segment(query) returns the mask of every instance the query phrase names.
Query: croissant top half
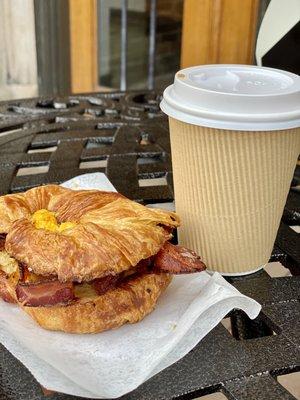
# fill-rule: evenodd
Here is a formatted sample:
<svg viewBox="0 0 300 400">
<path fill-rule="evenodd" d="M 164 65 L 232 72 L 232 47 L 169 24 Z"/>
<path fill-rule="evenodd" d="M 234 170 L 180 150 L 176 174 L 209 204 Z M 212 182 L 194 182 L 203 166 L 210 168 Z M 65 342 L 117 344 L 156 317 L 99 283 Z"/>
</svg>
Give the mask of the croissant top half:
<svg viewBox="0 0 300 400">
<path fill-rule="evenodd" d="M 8 195 L 0 197 L 0 233 L 6 233 L 5 249 L 12 257 L 30 266 L 35 273 L 43 275 L 57 275 L 60 281 L 88 281 L 111 274 L 117 274 L 134 266 L 141 260 L 156 254 L 166 241 L 172 236 L 166 227 L 174 228 L 180 225 L 179 217 L 174 213 L 156 209 L 151 209 L 132 201 L 117 193 L 91 190 L 82 190 L 76 191 L 53 185 L 49 185 L 31 189 L 23 193 Z M 47 214 L 47 209 L 51 218 L 50 225 L 37 224 L 37 215 Z"/>
</svg>

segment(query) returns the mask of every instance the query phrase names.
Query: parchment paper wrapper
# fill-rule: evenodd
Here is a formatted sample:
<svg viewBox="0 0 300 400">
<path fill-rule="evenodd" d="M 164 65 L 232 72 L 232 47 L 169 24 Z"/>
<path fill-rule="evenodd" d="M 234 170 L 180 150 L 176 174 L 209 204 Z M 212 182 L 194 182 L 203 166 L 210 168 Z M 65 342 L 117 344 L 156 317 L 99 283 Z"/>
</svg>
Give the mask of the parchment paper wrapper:
<svg viewBox="0 0 300 400">
<path fill-rule="evenodd" d="M 127 325 L 115 330 L 92 335 L 75 335 L 48 331 L 41 328 L 32 321 L 29 316 L 16 306 L 5 303 L 0 300 L 0 339 L 2 344 L 28 368 L 41 385 L 51 390 L 91 398 L 115 398 L 133 390 L 146 380 L 186 355 L 208 332 L 216 326 L 231 309 L 238 308 L 244 310 L 252 319 L 257 316 L 261 308 L 258 303 L 240 293 L 217 273 L 211 276 L 205 272 L 175 277 L 169 287 L 159 300 L 155 311 L 138 324 Z M 76 188 L 101 188 L 112 190 L 112 186 L 103 174 L 87 174 L 67 182 L 66 186 Z"/>
<path fill-rule="evenodd" d="M 180 216 L 182 223 L 179 229 L 179 243 L 193 249 L 201 255 L 209 270 L 216 271 L 229 275 L 250 273 L 261 268 L 268 262 L 274 243 L 300 149 L 300 128 L 277 131 L 238 131 L 209 128 L 192 125 L 169 117 L 176 210 Z"/>
</svg>

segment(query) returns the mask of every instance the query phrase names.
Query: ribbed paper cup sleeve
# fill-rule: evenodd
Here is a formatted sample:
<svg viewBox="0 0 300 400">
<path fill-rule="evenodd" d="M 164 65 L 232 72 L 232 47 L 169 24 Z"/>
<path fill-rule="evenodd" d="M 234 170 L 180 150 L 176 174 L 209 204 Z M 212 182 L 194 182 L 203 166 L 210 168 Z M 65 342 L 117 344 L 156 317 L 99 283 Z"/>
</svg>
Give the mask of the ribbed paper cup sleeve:
<svg viewBox="0 0 300 400">
<path fill-rule="evenodd" d="M 286 200 L 300 148 L 300 128 L 276 131 L 237 131 L 217 129 L 193 125 L 169 118 L 176 210 L 183 221 L 178 233 L 180 244 L 195 250 L 203 259 L 208 269 L 226 274 L 243 274 L 253 272 L 267 263 L 271 254 Z"/>
</svg>

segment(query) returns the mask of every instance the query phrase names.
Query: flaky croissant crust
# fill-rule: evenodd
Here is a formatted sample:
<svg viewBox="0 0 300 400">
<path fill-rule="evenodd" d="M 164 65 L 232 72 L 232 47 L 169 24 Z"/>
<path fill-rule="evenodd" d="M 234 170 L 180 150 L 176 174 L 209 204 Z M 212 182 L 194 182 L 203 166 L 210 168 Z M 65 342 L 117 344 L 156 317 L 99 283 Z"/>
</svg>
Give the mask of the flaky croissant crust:
<svg viewBox="0 0 300 400">
<path fill-rule="evenodd" d="M 179 226 L 179 217 L 174 213 L 156 209 L 149 209 L 124 197 L 118 193 L 89 190 L 74 191 L 55 185 L 49 185 L 31 189 L 23 193 L 8 195 L 0 197 L 0 233 L 7 233 L 5 248 L 8 253 L 19 261 L 27 264 L 35 273 L 43 275 L 57 275 L 60 281 L 88 281 L 111 274 L 117 274 L 134 266 L 141 260 L 156 254 L 166 241 L 172 236 L 165 227 L 174 228 Z M 36 229 L 31 220 L 32 214 L 41 208 L 54 212 L 59 223 L 70 221 L 77 222 L 75 226 L 60 232 L 53 232 L 43 229 Z"/>
</svg>

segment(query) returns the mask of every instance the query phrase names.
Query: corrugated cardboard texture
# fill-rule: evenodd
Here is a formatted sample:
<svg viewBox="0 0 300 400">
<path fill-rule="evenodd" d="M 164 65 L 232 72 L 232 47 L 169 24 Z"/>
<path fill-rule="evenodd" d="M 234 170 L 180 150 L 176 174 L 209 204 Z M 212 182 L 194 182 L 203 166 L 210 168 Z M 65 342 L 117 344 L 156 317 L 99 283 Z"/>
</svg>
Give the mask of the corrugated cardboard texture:
<svg viewBox="0 0 300 400">
<path fill-rule="evenodd" d="M 267 263 L 272 250 L 290 185 L 300 148 L 300 128 L 283 131 L 253 132 L 222 130 L 191 125 L 170 118 L 171 143 L 176 209 L 182 220 L 182 225 L 179 230 L 179 243 L 196 250 L 206 263 L 209 270 L 214 270 L 225 273 L 241 273 L 251 271 Z"/>
</svg>

